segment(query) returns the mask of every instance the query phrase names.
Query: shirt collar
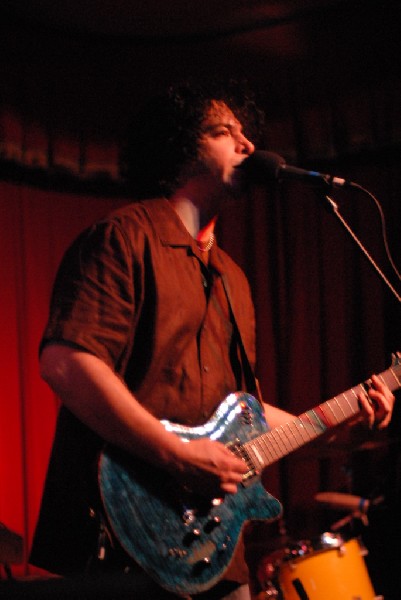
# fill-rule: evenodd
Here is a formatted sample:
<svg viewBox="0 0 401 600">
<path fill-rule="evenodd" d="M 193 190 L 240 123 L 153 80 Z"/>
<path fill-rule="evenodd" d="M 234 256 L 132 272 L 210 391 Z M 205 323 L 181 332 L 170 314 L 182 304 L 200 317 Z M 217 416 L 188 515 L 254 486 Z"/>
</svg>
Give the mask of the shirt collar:
<svg viewBox="0 0 401 600">
<path fill-rule="evenodd" d="M 167 199 L 163 198 L 145 200 L 142 202 L 144 207 L 150 218 L 154 228 L 163 245 L 175 247 L 188 247 L 196 257 L 198 252 L 194 250 L 195 246 L 195 242 L 187 230 L 176 212 Z M 220 273 L 224 273 L 224 264 L 222 260 L 221 251 L 216 242 L 211 250 L 209 266 Z"/>
<path fill-rule="evenodd" d="M 179 217 L 167 199 L 163 198 L 144 200 L 143 205 L 151 220 L 153 226 L 163 245 L 178 246 L 192 246 L 192 238 Z"/>
</svg>

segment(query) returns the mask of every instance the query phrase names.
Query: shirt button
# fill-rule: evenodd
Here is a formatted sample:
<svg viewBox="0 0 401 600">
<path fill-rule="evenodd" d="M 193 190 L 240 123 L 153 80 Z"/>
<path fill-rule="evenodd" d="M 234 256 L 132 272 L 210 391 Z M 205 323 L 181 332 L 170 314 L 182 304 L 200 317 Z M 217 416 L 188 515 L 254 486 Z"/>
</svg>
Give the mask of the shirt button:
<svg viewBox="0 0 401 600">
<path fill-rule="evenodd" d="M 203 367 L 204 372 L 209 372 L 209 366 L 205 365 Z"/>
</svg>

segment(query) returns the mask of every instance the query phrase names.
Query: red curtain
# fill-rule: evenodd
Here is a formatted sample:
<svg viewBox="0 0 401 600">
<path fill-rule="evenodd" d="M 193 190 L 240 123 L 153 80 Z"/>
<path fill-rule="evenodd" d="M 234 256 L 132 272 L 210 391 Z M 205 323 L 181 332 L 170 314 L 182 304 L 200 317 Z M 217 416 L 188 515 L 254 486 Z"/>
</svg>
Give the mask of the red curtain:
<svg viewBox="0 0 401 600">
<path fill-rule="evenodd" d="M 119 201 L 54 193 L 0 182 L 1 266 L 2 295 L 1 324 L 2 338 L 0 363 L 2 374 L 2 382 L 0 432 L 0 521 L 13 531 L 23 536 L 25 543 L 25 552 L 29 548 L 37 516 L 59 402 L 39 377 L 37 354 L 38 345 L 46 319 L 50 292 L 57 266 L 66 247 L 83 227 L 118 204 Z"/>
<path fill-rule="evenodd" d="M 372 372 L 386 369 L 391 351 L 400 349 L 400 305 L 380 280 L 333 215 L 326 210 L 323 198 L 302 185 L 289 184 L 277 189 L 259 190 L 251 201 L 238 202 L 229 208 L 219 224 L 219 242 L 244 268 L 250 280 L 256 304 L 258 332 L 258 373 L 266 399 L 288 410 L 299 413 L 361 381 Z M 38 511 L 59 402 L 38 376 L 37 348 L 46 319 L 51 288 L 56 269 L 67 244 L 89 223 L 125 201 L 62 193 L 0 181 L 0 225 L 2 300 L 0 313 L 2 337 L 0 366 L 2 373 L 0 433 L 0 522 L 24 537 L 26 552 L 31 542 Z M 362 478 L 351 484 L 344 473 L 343 445 L 333 458 L 319 449 L 295 456 L 272 468 L 268 477 L 268 489 L 285 503 L 287 523 L 295 537 L 318 526 L 312 496 L 322 489 L 351 489 L 355 493 L 364 493 L 363 486 L 376 487 L 378 478 L 389 476 L 392 467 L 387 463 L 384 469 L 376 465 Z M 398 157 L 393 155 L 350 165 L 350 177 L 376 193 L 382 203 L 388 222 L 389 242 L 396 260 L 401 256 L 401 206 L 398 197 L 401 170 Z M 377 209 L 367 196 L 357 192 L 340 191 L 334 194 L 343 213 L 394 282 L 385 260 Z M 358 438 L 346 431 L 347 443 L 356 446 L 363 439 L 376 439 L 376 434 L 357 428 Z M 387 435 L 398 435 L 398 420 Z"/>
</svg>

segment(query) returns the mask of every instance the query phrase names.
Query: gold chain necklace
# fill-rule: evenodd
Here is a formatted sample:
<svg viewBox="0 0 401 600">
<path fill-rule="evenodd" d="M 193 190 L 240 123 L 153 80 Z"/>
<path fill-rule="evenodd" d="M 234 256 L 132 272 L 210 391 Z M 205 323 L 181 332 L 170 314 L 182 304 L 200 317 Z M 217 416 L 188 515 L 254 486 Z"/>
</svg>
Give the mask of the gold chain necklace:
<svg viewBox="0 0 401 600">
<path fill-rule="evenodd" d="M 208 241 L 206 244 L 207 245 L 202 245 L 202 242 L 198 240 L 196 242 L 198 247 L 201 252 L 208 252 L 212 247 L 214 243 L 215 239 L 214 233 L 212 232 Z"/>
</svg>

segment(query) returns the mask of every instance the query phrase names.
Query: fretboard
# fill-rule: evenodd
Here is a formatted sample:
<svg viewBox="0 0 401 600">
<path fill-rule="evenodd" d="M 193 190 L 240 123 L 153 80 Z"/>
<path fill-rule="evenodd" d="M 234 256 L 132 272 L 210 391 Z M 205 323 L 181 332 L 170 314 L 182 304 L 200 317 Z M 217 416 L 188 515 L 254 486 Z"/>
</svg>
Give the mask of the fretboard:
<svg viewBox="0 0 401 600">
<path fill-rule="evenodd" d="M 367 391 L 371 384 L 368 380 L 325 402 L 305 412 L 282 426 L 272 429 L 244 444 L 245 451 L 258 471 L 272 464 L 293 451 L 312 441 L 330 429 L 350 419 L 360 412 L 359 395 L 367 395 Z M 393 363 L 391 367 L 378 375 L 391 391 L 401 388 L 401 365 L 397 356 L 393 356 Z"/>
</svg>

